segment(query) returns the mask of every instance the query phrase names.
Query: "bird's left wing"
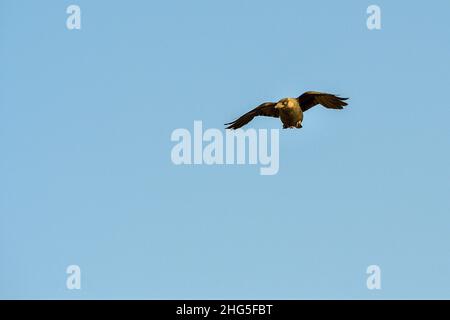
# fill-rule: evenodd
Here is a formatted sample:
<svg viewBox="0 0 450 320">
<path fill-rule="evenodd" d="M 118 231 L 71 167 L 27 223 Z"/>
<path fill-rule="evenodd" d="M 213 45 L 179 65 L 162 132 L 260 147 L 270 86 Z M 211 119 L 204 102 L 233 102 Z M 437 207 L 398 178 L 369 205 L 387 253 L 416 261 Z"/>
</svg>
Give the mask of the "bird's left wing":
<svg viewBox="0 0 450 320">
<path fill-rule="evenodd" d="M 343 109 L 344 106 L 347 106 L 347 103 L 343 100 L 347 100 L 349 98 L 342 98 L 333 94 L 318 92 L 313 91 L 309 91 L 304 93 L 300 96 L 297 99 L 302 110 L 302 111 L 306 111 L 311 108 L 318 104 L 320 104 L 327 108 L 334 109 Z"/>
<path fill-rule="evenodd" d="M 278 109 L 275 109 L 275 107 L 276 103 L 271 102 L 267 102 L 262 104 L 233 121 L 229 123 L 224 124 L 229 126 L 225 129 L 237 129 L 245 125 L 251 121 L 255 116 L 262 116 L 279 117 L 279 113 Z"/>
</svg>

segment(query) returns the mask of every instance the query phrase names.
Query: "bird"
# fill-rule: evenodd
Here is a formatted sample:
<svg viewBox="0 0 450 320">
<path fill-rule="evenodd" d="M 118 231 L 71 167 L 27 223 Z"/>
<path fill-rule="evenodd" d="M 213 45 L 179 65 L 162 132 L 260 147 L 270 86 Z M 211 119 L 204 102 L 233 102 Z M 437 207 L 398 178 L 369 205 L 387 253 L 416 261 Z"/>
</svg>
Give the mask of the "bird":
<svg viewBox="0 0 450 320">
<path fill-rule="evenodd" d="M 329 109 L 342 109 L 349 104 L 344 101 L 349 99 L 347 98 L 343 98 L 333 94 L 313 91 L 308 91 L 296 98 L 284 98 L 276 102 L 265 102 L 233 121 L 225 124 L 226 129 L 238 129 L 249 123 L 254 117 L 259 116 L 275 117 L 280 119 L 283 124 L 283 129 L 292 128 L 302 128 L 303 117 L 303 113 L 313 107 L 319 104 Z"/>
</svg>

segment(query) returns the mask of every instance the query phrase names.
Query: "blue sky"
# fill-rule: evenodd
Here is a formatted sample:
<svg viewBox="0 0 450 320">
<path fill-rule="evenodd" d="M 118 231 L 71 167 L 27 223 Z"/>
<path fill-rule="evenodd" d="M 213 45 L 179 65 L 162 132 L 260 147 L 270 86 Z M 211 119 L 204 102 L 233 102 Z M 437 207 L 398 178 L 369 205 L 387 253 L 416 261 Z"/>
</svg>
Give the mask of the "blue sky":
<svg viewBox="0 0 450 320">
<path fill-rule="evenodd" d="M 449 2 L 363 1 L 53 1 L 22 1 L 0 0 L 0 298 L 72 299 L 116 298 L 161 299 L 311 299 L 450 298 L 450 202 L 448 194 L 450 178 L 450 109 L 446 97 L 450 80 Z M 262 102 L 301 94 L 308 90 L 328 91 L 352 98 L 344 112 L 317 108 L 306 112 L 302 130 L 280 130 L 280 170 L 276 176 L 260 176 L 257 166 L 174 166 L 170 158 L 172 130 L 179 128 L 192 129 L 194 120 L 202 120 L 205 128 L 223 128 L 223 124 Z M 382 30 L 369 31 L 366 26 L 366 8 L 373 3 L 381 6 Z M 71 3 L 82 7 L 82 30 L 66 29 L 66 9 Z M 65 269 L 75 263 L 82 271 L 82 290 L 67 290 Z M 374 263 L 382 269 L 382 290 L 366 289 L 366 268 Z M 281 122 L 271 118 L 252 121 L 252 128 L 281 128 Z"/>
</svg>

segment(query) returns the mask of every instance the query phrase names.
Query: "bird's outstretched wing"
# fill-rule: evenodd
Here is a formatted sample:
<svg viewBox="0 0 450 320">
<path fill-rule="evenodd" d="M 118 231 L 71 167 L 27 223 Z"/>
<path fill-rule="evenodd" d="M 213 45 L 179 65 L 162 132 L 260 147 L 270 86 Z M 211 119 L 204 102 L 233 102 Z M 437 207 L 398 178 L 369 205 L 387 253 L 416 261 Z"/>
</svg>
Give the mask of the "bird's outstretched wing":
<svg viewBox="0 0 450 320">
<path fill-rule="evenodd" d="M 251 121 L 255 116 L 262 116 L 279 117 L 279 110 L 275 108 L 276 103 L 271 102 L 267 102 L 262 104 L 233 121 L 229 123 L 224 124 L 229 126 L 225 129 L 237 129 L 245 125 Z"/>
<path fill-rule="evenodd" d="M 342 98 L 332 94 L 312 91 L 309 91 L 304 93 L 300 96 L 297 99 L 303 112 L 311 108 L 319 104 L 320 104 L 327 108 L 334 109 L 343 109 L 344 106 L 347 106 L 347 103 L 343 101 L 349 98 Z"/>
</svg>

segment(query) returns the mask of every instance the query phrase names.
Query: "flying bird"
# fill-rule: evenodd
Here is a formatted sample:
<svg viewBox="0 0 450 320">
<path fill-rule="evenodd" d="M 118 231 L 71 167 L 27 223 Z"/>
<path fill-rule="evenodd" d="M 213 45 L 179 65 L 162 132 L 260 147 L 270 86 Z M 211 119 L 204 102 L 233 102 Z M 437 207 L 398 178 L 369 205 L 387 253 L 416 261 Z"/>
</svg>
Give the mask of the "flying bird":
<svg viewBox="0 0 450 320">
<path fill-rule="evenodd" d="M 344 101 L 349 98 L 343 98 L 333 94 L 311 91 L 309 91 L 304 93 L 297 98 L 286 98 L 282 99 L 277 102 L 265 102 L 233 121 L 225 124 L 227 129 L 238 129 L 250 122 L 255 116 L 263 116 L 280 118 L 283 125 L 283 129 L 290 128 L 302 128 L 303 114 L 302 113 L 319 104 L 330 109 L 341 109 L 348 104 Z"/>
</svg>

